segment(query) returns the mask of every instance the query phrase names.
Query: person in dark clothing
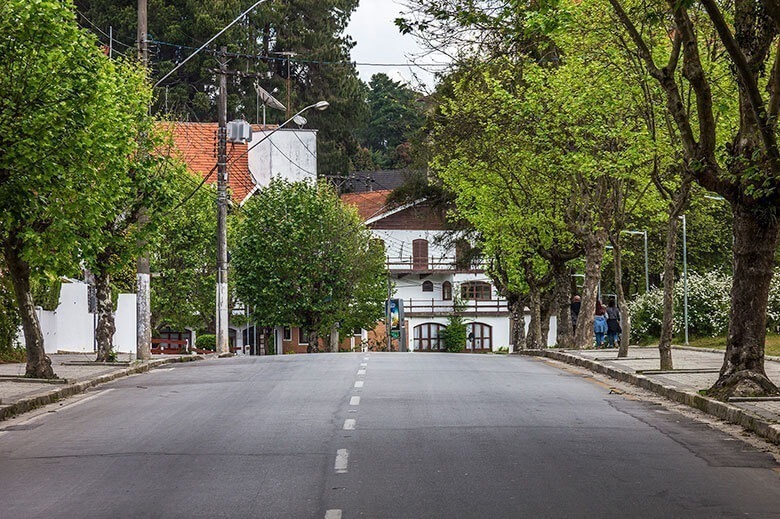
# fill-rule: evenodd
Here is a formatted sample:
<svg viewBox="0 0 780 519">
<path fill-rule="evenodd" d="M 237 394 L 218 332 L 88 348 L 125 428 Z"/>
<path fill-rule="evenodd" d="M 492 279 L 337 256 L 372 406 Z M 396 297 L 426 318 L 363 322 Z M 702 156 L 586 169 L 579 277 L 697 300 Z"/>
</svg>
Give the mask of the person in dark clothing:
<svg viewBox="0 0 780 519">
<path fill-rule="evenodd" d="M 619 341 L 619 337 L 622 330 L 620 324 L 620 314 L 619 309 L 616 305 L 616 302 L 614 298 L 610 298 L 606 309 L 607 325 L 607 340 L 610 347 L 614 347 Z"/>
<path fill-rule="evenodd" d="M 576 328 L 578 317 L 581 307 L 581 299 L 579 295 L 575 295 L 572 300 L 570 307 L 572 333 L 576 333 Z"/>
</svg>

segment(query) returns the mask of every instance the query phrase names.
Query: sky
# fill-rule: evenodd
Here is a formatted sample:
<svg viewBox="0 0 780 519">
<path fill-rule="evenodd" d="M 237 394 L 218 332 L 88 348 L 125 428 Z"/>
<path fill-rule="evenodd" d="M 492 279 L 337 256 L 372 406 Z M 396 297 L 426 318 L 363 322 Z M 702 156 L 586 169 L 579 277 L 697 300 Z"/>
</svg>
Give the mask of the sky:
<svg viewBox="0 0 780 519">
<path fill-rule="evenodd" d="M 422 49 L 411 35 L 401 35 L 394 23 L 395 18 L 401 16 L 402 6 L 395 0 L 360 0 L 359 6 L 352 16 L 346 32 L 357 43 L 351 52 L 352 60 L 359 63 L 381 63 L 402 64 L 415 60 L 421 63 L 429 63 L 436 60 L 430 57 L 419 57 Z M 435 84 L 433 73 L 416 67 L 377 67 L 361 65 L 357 68 L 362 80 L 368 82 L 373 74 L 383 72 L 395 80 L 405 82 L 411 86 L 417 86 L 419 82 L 423 83 L 430 92 Z"/>
</svg>

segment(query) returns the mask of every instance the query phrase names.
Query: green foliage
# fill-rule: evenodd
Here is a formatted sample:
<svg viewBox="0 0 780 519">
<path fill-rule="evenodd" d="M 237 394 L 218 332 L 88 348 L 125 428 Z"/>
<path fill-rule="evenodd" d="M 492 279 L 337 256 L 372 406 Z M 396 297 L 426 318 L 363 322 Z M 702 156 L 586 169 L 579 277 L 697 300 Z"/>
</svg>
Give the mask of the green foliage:
<svg viewBox="0 0 780 519">
<path fill-rule="evenodd" d="M 199 330 L 208 330 L 215 315 L 216 253 L 216 191 L 211 185 L 205 185 L 195 191 L 198 183 L 190 173 L 182 171 L 177 175 L 175 187 L 176 199 L 184 201 L 188 195 L 192 195 L 182 206 L 162 217 L 158 237 L 151 247 L 150 262 L 151 270 L 156 276 L 151 284 L 152 319 L 154 328 L 169 327 L 180 330 L 189 327 Z"/>
<path fill-rule="evenodd" d="M 702 275 L 689 272 L 688 294 L 689 334 L 693 336 L 708 336 L 713 337 L 726 332 L 728 327 L 731 283 L 731 276 L 717 271 L 712 271 Z M 640 295 L 630 302 L 632 340 L 642 341 L 660 336 L 663 307 L 663 290 L 656 288 L 645 294 Z M 672 332 L 679 337 L 684 331 L 684 316 L 683 312 L 684 292 L 684 285 L 681 279 L 675 283 L 674 299 L 675 313 Z M 773 318 L 767 325 L 771 328 L 779 322 L 780 316 L 780 283 L 774 283 L 771 297 L 773 307 L 769 310 Z"/>
<path fill-rule="evenodd" d="M 401 145 L 411 139 L 424 123 L 424 118 L 417 99 L 421 96 L 401 83 L 392 80 L 385 74 L 381 73 L 373 75 L 369 84 L 369 91 L 367 100 L 369 111 L 369 120 L 361 132 L 363 144 L 379 156 L 374 162 L 384 169 L 402 167 L 406 164 L 398 164 L 398 157 L 393 157 L 395 150 Z"/>
<path fill-rule="evenodd" d="M 17 357 L 14 353 L 17 347 L 16 340 L 17 333 L 21 324 L 16 305 L 9 277 L 2 266 L 2 262 L 0 260 L 0 361 L 5 360 L 5 356 L 9 355 L 13 358 Z"/>
<path fill-rule="evenodd" d="M 196 348 L 206 350 L 212 351 L 216 351 L 216 336 L 212 334 L 199 334 L 196 338 Z"/>
<path fill-rule="evenodd" d="M 467 337 L 467 324 L 462 316 L 456 314 L 448 317 L 448 322 L 446 327 L 440 331 L 440 337 L 443 341 L 446 349 L 450 352 L 462 352 L 465 348 Z"/>
<path fill-rule="evenodd" d="M 273 180 L 269 186 L 262 190 L 244 206 L 241 220 L 237 226 L 233 258 L 237 295 L 244 302 L 254 307 L 260 324 L 266 326 L 289 325 L 316 330 L 323 336 L 336 321 L 346 328 L 372 328 L 382 316 L 385 291 L 384 251 L 381 242 L 373 240 L 354 209 L 343 204 L 328 186 Z"/>
<path fill-rule="evenodd" d="M 39 279 L 34 282 L 31 289 L 33 299 L 37 305 L 48 311 L 54 311 L 58 309 L 62 283 L 60 279 L 52 276 Z"/>
</svg>

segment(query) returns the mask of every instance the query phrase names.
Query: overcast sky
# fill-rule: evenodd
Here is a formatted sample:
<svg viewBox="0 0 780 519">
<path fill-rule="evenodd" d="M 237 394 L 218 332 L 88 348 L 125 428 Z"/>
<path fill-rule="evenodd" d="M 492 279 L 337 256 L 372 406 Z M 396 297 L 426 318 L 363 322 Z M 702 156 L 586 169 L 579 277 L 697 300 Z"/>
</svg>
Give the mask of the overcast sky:
<svg viewBox="0 0 780 519">
<path fill-rule="evenodd" d="M 385 63 L 398 64 L 411 62 L 422 51 L 411 35 L 401 35 L 394 23 L 395 18 L 399 17 L 402 10 L 401 4 L 394 0 L 360 0 L 359 6 L 352 16 L 347 33 L 357 42 L 351 53 L 352 60 L 359 63 Z M 416 67 L 378 67 L 362 65 L 357 67 L 361 78 L 368 83 L 373 74 L 383 72 L 395 80 L 401 80 L 413 86 L 418 85 L 414 74 L 430 91 L 434 85 L 433 74 Z M 434 60 L 429 57 L 416 60 L 428 64 Z"/>
</svg>

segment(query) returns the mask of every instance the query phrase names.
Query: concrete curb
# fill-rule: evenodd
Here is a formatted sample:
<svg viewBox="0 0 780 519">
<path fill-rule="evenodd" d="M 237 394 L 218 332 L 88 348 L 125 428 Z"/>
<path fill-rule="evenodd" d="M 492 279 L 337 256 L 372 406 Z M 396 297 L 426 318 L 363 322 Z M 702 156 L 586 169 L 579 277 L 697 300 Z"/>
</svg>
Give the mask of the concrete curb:
<svg viewBox="0 0 780 519">
<path fill-rule="evenodd" d="M 89 378 L 77 380 L 57 389 L 50 390 L 40 394 L 28 397 L 24 397 L 14 402 L 0 406 L 0 421 L 2 421 L 37 408 L 83 392 L 92 387 L 134 374 L 146 372 L 153 368 L 161 365 L 202 360 L 212 356 L 179 356 L 168 358 L 151 360 L 143 363 L 137 363 L 127 368 L 108 373 L 95 378 Z"/>
<path fill-rule="evenodd" d="M 536 356 L 549 358 L 573 365 L 580 366 L 592 371 L 603 374 L 620 381 L 629 383 L 651 391 L 664 397 L 697 409 L 724 420 L 742 427 L 776 444 L 780 444 L 780 425 L 758 416 L 736 406 L 700 395 L 700 394 L 681 390 L 673 386 L 668 386 L 654 381 L 640 374 L 635 374 L 615 369 L 602 364 L 579 356 L 551 350 L 526 350 L 518 353 L 522 355 Z"/>
</svg>

